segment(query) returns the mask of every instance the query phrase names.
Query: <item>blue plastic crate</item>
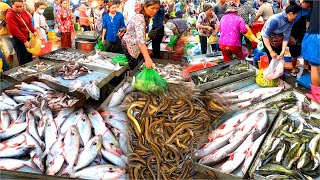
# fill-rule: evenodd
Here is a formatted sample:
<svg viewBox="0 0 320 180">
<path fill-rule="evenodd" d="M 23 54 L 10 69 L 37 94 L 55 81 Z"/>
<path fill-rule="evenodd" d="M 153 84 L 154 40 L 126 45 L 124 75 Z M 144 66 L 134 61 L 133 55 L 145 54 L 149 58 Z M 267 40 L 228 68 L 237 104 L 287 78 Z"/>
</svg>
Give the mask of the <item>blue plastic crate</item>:
<svg viewBox="0 0 320 180">
<path fill-rule="evenodd" d="M 284 61 L 287 62 L 291 62 L 292 61 L 292 57 L 290 56 L 284 56 Z"/>
<path fill-rule="evenodd" d="M 302 86 L 310 90 L 311 86 L 310 88 L 311 82 L 311 77 L 310 73 L 308 73 L 296 79 L 297 83 Z"/>
</svg>

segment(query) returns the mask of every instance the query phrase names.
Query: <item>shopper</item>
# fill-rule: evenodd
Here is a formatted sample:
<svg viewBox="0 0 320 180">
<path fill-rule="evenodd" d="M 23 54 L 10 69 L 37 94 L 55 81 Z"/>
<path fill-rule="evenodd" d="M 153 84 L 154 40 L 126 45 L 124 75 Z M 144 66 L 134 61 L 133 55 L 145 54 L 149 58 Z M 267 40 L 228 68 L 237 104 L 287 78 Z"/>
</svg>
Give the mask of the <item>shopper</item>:
<svg viewBox="0 0 320 180">
<path fill-rule="evenodd" d="M 0 3 L 0 17 L 1 21 L 0 26 L 0 40 L 2 44 L 2 52 L 5 58 L 3 58 L 3 61 L 7 61 L 3 63 L 5 65 L 2 67 L 5 67 L 7 62 L 11 61 L 13 60 L 13 56 L 15 53 L 8 30 L 7 26 L 5 25 L 6 11 L 11 8 L 10 7 L 7 3 L 1 2 Z"/>
<path fill-rule="evenodd" d="M 100 35 L 102 35 L 102 31 L 103 17 L 107 12 L 107 10 L 105 6 L 104 5 L 104 0 L 97 0 L 98 5 L 96 9 L 94 11 L 94 28 L 96 33 Z"/>
<path fill-rule="evenodd" d="M 211 5 L 209 4 L 205 4 L 203 7 L 203 12 L 199 14 L 199 16 L 197 22 L 197 26 L 199 33 L 201 48 L 202 55 L 207 53 L 207 38 L 211 36 L 211 35 L 214 36 L 218 33 L 219 29 L 219 21 L 217 17 L 213 12 L 213 9 Z M 212 44 L 212 50 L 216 50 L 216 44 Z"/>
<path fill-rule="evenodd" d="M 320 15 L 319 11 L 320 7 L 320 2 L 318 1 L 313 1 L 312 10 L 310 18 L 310 24 L 302 42 L 302 55 L 304 59 L 308 60 L 311 65 L 311 94 L 307 94 L 307 96 L 319 104 L 320 104 L 320 51 L 319 53 L 320 45 L 320 28 L 319 19 Z"/>
<path fill-rule="evenodd" d="M 265 24 L 261 32 L 262 40 L 263 38 L 264 48 L 269 58 L 269 60 L 274 59 L 282 59 L 284 55 L 285 51 L 286 48 L 289 42 L 291 31 L 293 24 L 293 22 L 297 16 L 301 8 L 294 1 L 290 1 L 290 5 L 286 8 L 285 12 L 284 12 L 271 16 Z"/>
<path fill-rule="evenodd" d="M 88 17 L 87 12 L 87 7 L 86 5 L 87 1 L 85 0 L 81 0 L 81 4 L 78 9 L 79 13 L 79 23 L 81 27 L 82 27 L 84 31 L 90 31 L 89 15 Z"/>
<path fill-rule="evenodd" d="M 117 12 L 117 4 L 114 2 L 110 2 L 109 1 L 108 6 L 109 13 L 104 15 L 103 18 L 103 23 L 102 28 L 103 26 L 102 37 L 102 43 L 105 44 L 106 49 L 104 49 L 108 52 L 120 53 L 121 51 L 121 43 L 119 39 L 118 38 L 117 34 L 119 30 L 120 29 L 125 27 L 125 24 L 123 14 L 119 12 Z"/>
<path fill-rule="evenodd" d="M 60 40 L 61 38 L 61 32 L 58 28 L 57 15 L 57 14 L 61 8 L 61 0 L 55 0 L 54 3 L 54 11 L 53 9 L 55 24 L 55 29 L 57 29 L 56 34 L 57 40 Z"/>
<path fill-rule="evenodd" d="M 57 18 L 59 29 L 61 32 L 61 48 L 71 48 L 72 46 L 72 34 L 74 31 L 74 24 L 70 10 L 68 9 L 69 5 L 69 1 L 67 0 L 62 0 L 61 8 L 57 14 Z"/>
<path fill-rule="evenodd" d="M 163 23 L 165 15 L 165 10 L 163 6 L 160 6 L 160 7 L 153 19 L 152 28 L 150 32 L 149 33 L 149 38 L 152 39 L 152 46 L 153 54 L 154 58 L 160 58 L 160 45 L 164 36 L 164 27 Z"/>
<path fill-rule="evenodd" d="M 220 33 L 221 31 L 219 42 L 220 48 L 222 52 L 222 54 L 224 58 L 224 62 L 228 62 L 232 60 L 232 54 L 236 55 L 237 58 L 241 59 L 245 59 L 245 58 L 242 52 L 242 45 L 240 39 L 240 34 L 244 34 L 247 33 L 247 29 L 245 25 L 245 23 L 242 17 L 240 17 L 237 13 L 238 8 L 236 6 L 233 2 L 229 2 L 228 7 L 225 14 L 222 18 L 220 22 Z"/>
<path fill-rule="evenodd" d="M 23 1 L 21 0 L 12 0 L 12 9 L 8 9 L 6 14 L 6 18 L 7 26 L 11 35 L 12 35 L 12 41 L 14 48 L 16 52 L 19 63 L 20 66 L 27 63 L 32 61 L 32 54 L 28 52 L 26 48 L 30 48 L 29 37 L 29 32 L 35 33 L 33 34 L 37 36 L 37 35 L 36 31 L 32 25 L 32 23 L 31 19 L 29 15 L 23 8 Z"/>
<path fill-rule="evenodd" d="M 181 0 L 177 0 L 176 5 L 175 3 L 174 8 L 176 13 L 176 17 L 178 18 L 182 18 L 183 12 L 181 8 L 182 5 Z"/>
<path fill-rule="evenodd" d="M 146 0 L 141 9 L 141 12 L 133 17 L 134 21 L 130 21 L 127 26 L 127 30 L 125 34 L 122 39 L 123 51 L 129 61 L 129 65 L 131 70 L 135 68 L 141 60 L 143 58 L 144 58 L 146 68 L 150 69 L 153 65 L 153 62 L 148 53 L 148 51 L 145 40 L 146 27 L 148 26 L 151 17 L 152 18 L 156 14 L 160 6 L 160 1 L 158 0 Z M 141 53 L 142 55 L 143 57 L 141 57 Z"/>
<path fill-rule="evenodd" d="M 268 4 L 268 0 L 258 0 L 260 6 L 258 12 L 257 10 L 256 16 L 254 20 L 255 21 L 257 21 L 261 16 L 265 22 L 266 21 L 274 14 L 274 13 L 272 5 L 269 2 Z"/>
<path fill-rule="evenodd" d="M 214 13 L 215 13 L 219 20 L 220 21 L 222 17 L 225 13 L 227 9 L 227 4 L 224 2 L 227 0 L 219 0 L 219 3 L 214 6 L 213 9 Z"/>
<path fill-rule="evenodd" d="M 135 2 L 137 1 L 133 0 L 130 0 L 128 1 L 124 4 L 123 13 L 125 21 L 126 26 L 127 24 L 136 13 L 135 10 Z"/>
<path fill-rule="evenodd" d="M 47 24 L 44 16 L 43 15 L 44 11 L 46 7 L 46 6 L 42 1 L 35 3 L 35 12 L 33 16 L 33 18 L 34 28 L 35 28 L 37 32 L 40 36 L 39 38 L 43 41 L 47 41 L 48 40 L 47 36 L 48 30 L 49 28 Z"/>
</svg>

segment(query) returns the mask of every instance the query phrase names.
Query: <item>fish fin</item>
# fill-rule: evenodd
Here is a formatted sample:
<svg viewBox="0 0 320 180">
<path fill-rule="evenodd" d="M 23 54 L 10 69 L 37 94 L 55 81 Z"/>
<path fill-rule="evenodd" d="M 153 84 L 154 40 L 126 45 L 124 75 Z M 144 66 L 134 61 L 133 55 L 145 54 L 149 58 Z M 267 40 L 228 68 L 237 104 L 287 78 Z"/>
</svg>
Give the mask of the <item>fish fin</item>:
<svg viewBox="0 0 320 180">
<path fill-rule="evenodd" d="M 65 175 L 69 177 L 74 178 L 75 176 L 75 174 L 74 165 L 70 164 L 62 171 L 62 175 Z"/>
<path fill-rule="evenodd" d="M 35 157 L 34 155 L 33 157 L 32 157 L 27 161 L 26 161 L 25 165 L 33 169 L 36 169 L 37 168 L 35 164 L 34 165 L 33 161 Z"/>
<path fill-rule="evenodd" d="M 225 123 L 221 125 L 218 129 L 223 129 L 227 126 L 226 125 Z"/>
<path fill-rule="evenodd" d="M 234 160 L 234 157 L 235 153 L 233 153 L 231 154 L 229 159 L 232 161 Z"/>
</svg>

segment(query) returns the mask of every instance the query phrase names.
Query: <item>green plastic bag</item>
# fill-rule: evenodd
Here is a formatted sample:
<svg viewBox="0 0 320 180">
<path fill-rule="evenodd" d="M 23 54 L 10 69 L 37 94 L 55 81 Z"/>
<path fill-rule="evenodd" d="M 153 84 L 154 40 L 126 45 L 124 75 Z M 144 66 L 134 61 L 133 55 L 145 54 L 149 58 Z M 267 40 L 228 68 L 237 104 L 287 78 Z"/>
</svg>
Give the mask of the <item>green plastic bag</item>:
<svg viewBox="0 0 320 180">
<path fill-rule="evenodd" d="M 156 94 L 157 95 L 162 94 L 168 91 L 168 83 L 153 69 L 147 69 L 144 67 L 140 73 L 136 76 L 134 85 L 135 89 L 142 92 L 146 94 L 152 95 Z"/>
<path fill-rule="evenodd" d="M 174 47 L 178 40 L 179 36 L 177 35 L 173 35 L 173 37 L 172 35 L 168 44 L 169 48 L 170 46 L 173 51 Z"/>
<path fill-rule="evenodd" d="M 112 62 L 117 63 L 122 66 L 124 66 L 128 64 L 128 61 L 125 55 L 120 54 L 119 53 L 116 57 L 112 58 Z"/>
<path fill-rule="evenodd" d="M 96 50 L 99 50 L 104 51 L 106 47 L 104 47 L 106 46 L 102 44 L 102 42 L 101 38 L 98 38 L 98 42 L 95 47 Z"/>
</svg>

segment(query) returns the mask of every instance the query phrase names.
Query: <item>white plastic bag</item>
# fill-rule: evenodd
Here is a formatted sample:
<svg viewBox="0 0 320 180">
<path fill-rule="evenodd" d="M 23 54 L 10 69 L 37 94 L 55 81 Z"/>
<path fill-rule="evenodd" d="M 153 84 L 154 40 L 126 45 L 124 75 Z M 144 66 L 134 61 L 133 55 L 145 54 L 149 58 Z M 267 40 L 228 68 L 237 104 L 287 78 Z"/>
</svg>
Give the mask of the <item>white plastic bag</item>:
<svg viewBox="0 0 320 180">
<path fill-rule="evenodd" d="M 278 59 L 280 60 L 274 59 L 272 59 L 268 67 L 264 72 L 263 74 L 266 79 L 268 80 L 272 80 L 277 78 L 283 75 L 284 70 L 284 66 L 285 62 L 284 59 Z"/>
</svg>

